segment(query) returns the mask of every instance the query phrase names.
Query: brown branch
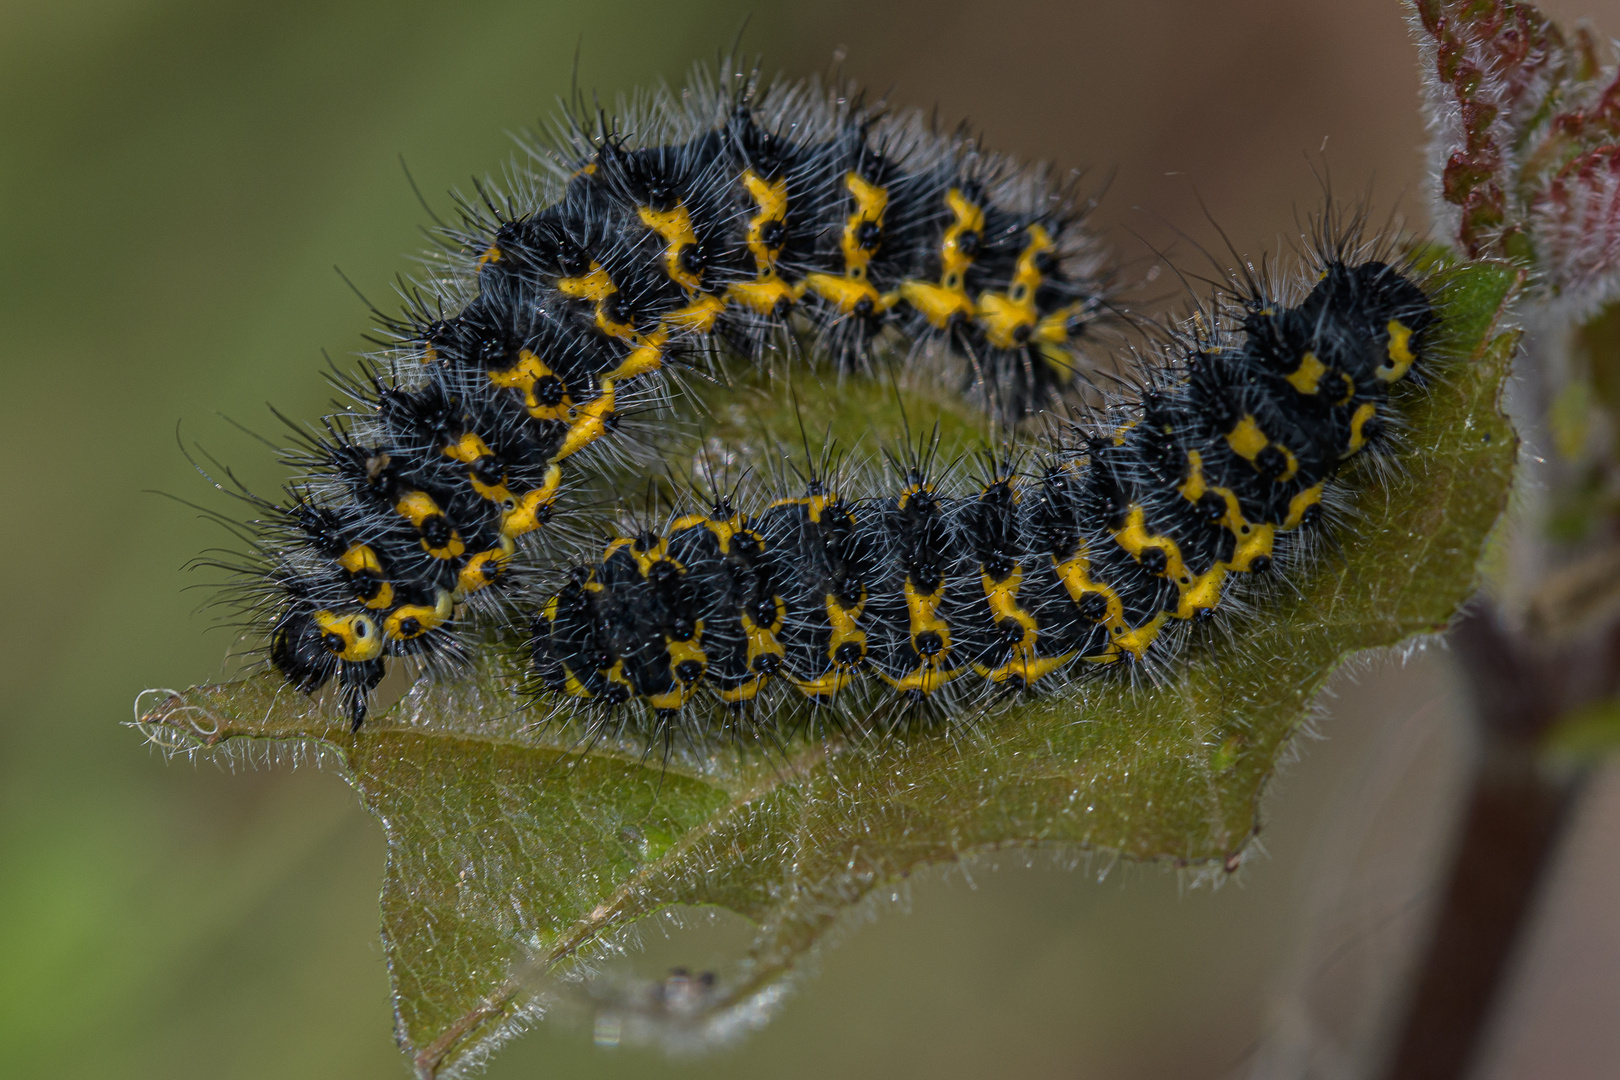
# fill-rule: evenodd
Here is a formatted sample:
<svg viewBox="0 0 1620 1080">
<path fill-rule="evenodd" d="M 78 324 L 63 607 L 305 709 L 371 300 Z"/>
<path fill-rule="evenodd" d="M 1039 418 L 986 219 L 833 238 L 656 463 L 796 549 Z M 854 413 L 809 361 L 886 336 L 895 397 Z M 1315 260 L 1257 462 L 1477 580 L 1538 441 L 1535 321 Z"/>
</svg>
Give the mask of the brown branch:
<svg viewBox="0 0 1620 1080">
<path fill-rule="evenodd" d="M 1564 829 L 1576 785 L 1553 779 L 1537 767 L 1536 750 L 1542 733 L 1563 711 L 1568 685 L 1557 661 L 1535 655 L 1502 626 L 1489 605 L 1472 609 L 1453 630 L 1452 640 L 1473 694 L 1482 754 L 1465 803 L 1462 826 L 1430 939 L 1415 974 L 1405 1020 L 1384 1074 L 1387 1080 L 1460 1080 L 1469 1074 L 1526 923 L 1526 917 Z"/>
</svg>

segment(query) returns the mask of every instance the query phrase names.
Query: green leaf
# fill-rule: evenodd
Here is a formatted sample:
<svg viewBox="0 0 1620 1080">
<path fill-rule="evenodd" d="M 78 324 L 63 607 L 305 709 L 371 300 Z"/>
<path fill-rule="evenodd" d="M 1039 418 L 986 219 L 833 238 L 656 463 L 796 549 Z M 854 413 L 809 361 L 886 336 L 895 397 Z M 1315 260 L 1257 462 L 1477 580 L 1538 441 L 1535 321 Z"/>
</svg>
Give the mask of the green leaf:
<svg viewBox="0 0 1620 1080">
<path fill-rule="evenodd" d="M 1235 869 L 1256 832 L 1261 789 L 1330 673 L 1350 654 L 1441 631 L 1474 587 L 1479 556 L 1506 501 L 1518 442 L 1496 401 L 1517 337 L 1495 329 L 1523 274 L 1506 264 L 1485 262 L 1445 270 L 1442 376 L 1404 398 L 1412 429 L 1401 469 L 1359 471 L 1361 518 L 1343 543 L 1258 618 L 1196 645 L 1161 685 L 1133 687 L 1105 678 L 952 728 L 905 732 L 858 746 L 830 734 L 801 735 L 775 750 L 747 746 L 647 748 L 608 738 L 585 748 L 567 725 L 543 725 L 508 691 L 503 673 L 486 668 L 465 683 L 416 686 L 352 735 L 326 701 L 311 701 L 267 676 L 168 695 L 142 717 L 147 734 L 168 747 L 200 752 L 288 739 L 328 750 L 386 830 L 389 855 L 381 912 L 402 1042 L 421 1077 L 449 1076 L 563 998 L 598 1010 L 598 1032 L 629 1024 L 701 1042 L 765 1015 L 795 966 L 856 901 L 916 867 L 1002 846 L 1064 845 L 1219 874 Z M 634 922 L 675 905 L 715 905 L 746 917 L 757 930 L 746 955 L 711 988 L 694 979 L 620 986 L 591 974 Z M 833 399 L 867 411 L 886 389 L 849 383 Z M 893 427 L 894 417 L 862 414 L 850 428 Z M 940 411 L 917 407 L 913 417 L 927 423 Z"/>
</svg>

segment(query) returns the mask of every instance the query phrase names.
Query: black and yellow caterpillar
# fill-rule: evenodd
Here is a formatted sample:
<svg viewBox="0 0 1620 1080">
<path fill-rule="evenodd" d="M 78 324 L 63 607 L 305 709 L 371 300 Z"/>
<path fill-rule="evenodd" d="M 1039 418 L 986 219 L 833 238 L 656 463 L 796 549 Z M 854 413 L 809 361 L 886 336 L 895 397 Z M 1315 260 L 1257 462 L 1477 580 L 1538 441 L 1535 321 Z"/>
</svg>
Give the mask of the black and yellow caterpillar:
<svg viewBox="0 0 1620 1080">
<path fill-rule="evenodd" d="M 296 686 L 311 693 L 336 678 L 356 727 L 389 657 L 411 657 L 441 671 L 460 667 L 485 630 L 507 626 L 517 601 L 512 568 L 533 553 L 582 452 L 600 448 L 628 409 L 659 400 L 661 372 L 729 349 L 756 357 L 791 338 L 807 356 L 855 366 L 897 341 L 906 357 L 933 363 L 1006 419 L 1024 416 L 1060 398 L 1076 380 L 1075 344 L 1108 315 L 1109 280 L 1098 247 L 1080 227 L 1081 208 L 1041 170 L 1027 170 L 918 118 L 866 107 L 850 91 L 781 84 L 761 89 L 754 75 L 700 75 L 686 94 L 661 93 L 628 122 L 570 117 L 517 194 L 469 209 L 409 310 L 387 327 L 396 345 L 343 385 L 353 402 L 287 456 L 299 475 L 279 502 L 248 497 L 258 511 L 252 557 L 229 565 L 245 582 L 246 621 L 268 637 L 268 661 Z"/>
<path fill-rule="evenodd" d="M 1317 284 L 1291 308 L 1252 282 L 1239 289 L 1224 318 L 1204 318 L 1165 351 L 1164 364 L 1143 370 L 1143 393 L 1113 406 L 1101 425 L 1068 444 L 1046 448 L 1022 474 L 994 461 L 975 492 L 940 492 L 918 453 L 889 492 L 850 497 L 821 477 L 801 496 L 776 498 L 754 514 L 742 514 L 730 499 L 655 531 L 614 539 L 598 563 L 580 566 L 534 618 L 531 649 L 535 675 L 550 690 L 605 706 L 638 701 L 666 719 L 703 697 L 740 706 L 777 687 L 821 701 L 859 680 L 877 682 L 910 701 L 999 687 L 1032 688 L 1078 670 L 1171 657 L 1180 627 L 1215 611 L 1246 578 L 1284 570 L 1333 498 L 1332 480 L 1349 460 L 1386 442 L 1397 416 L 1389 402 L 1393 384 L 1422 373 L 1435 307 L 1411 271 L 1371 257 L 1345 236 L 1318 244 Z"/>
</svg>

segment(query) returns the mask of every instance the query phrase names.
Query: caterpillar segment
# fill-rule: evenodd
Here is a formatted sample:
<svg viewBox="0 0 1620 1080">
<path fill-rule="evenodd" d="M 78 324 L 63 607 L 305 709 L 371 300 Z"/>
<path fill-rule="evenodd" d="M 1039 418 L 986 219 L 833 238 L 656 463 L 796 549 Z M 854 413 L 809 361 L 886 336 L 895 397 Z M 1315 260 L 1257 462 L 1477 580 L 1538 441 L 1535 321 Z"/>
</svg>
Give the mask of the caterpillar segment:
<svg viewBox="0 0 1620 1080">
<path fill-rule="evenodd" d="M 915 115 L 867 107 L 849 87 L 824 96 L 812 87 L 700 75 L 682 98 L 658 95 L 636 117 L 619 123 L 604 116 L 566 118 L 557 144 L 531 148 L 561 184 L 538 183 L 540 195 L 491 200 L 447 238 L 468 259 L 447 263 L 446 275 L 470 273 L 475 289 L 524 292 L 540 305 L 582 313 L 585 324 L 623 348 L 619 364 L 594 373 L 619 383 L 654 373 L 723 344 L 758 357 L 785 335 L 809 331 L 817 340 L 805 353 L 851 367 L 868 363 L 895 339 L 938 348 L 904 350 L 913 357 L 945 358 L 967 388 L 1012 420 L 1056 400 L 1075 383 L 1080 342 L 1108 322 L 1112 284 L 1101 249 L 1082 227 L 1084 211 L 1069 191 L 958 134 L 943 134 Z M 657 132 L 668 141 L 640 146 L 631 129 Z"/>
<path fill-rule="evenodd" d="M 385 657 L 410 657 L 441 669 L 459 666 L 468 654 L 463 625 L 502 610 L 521 549 L 549 521 L 564 484 L 559 449 L 565 446 L 571 425 L 565 420 L 536 422 L 517 399 L 489 401 L 472 392 L 484 375 L 446 365 L 426 373 L 425 381 L 408 389 L 376 369 L 346 389 L 372 407 L 311 437 L 291 458 L 300 471 L 321 481 L 289 487 L 284 505 L 265 505 L 270 514 L 256 525 L 281 553 L 272 574 L 280 585 L 269 659 L 295 686 L 314 691 L 336 677 L 352 724 L 363 722 L 370 692 L 382 678 Z"/>
<path fill-rule="evenodd" d="M 855 686 L 911 704 L 1046 686 L 1096 669 L 1164 663 L 1195 621 L 1212 615 L 1257 576 L 1277 574 L 1300 557 L 1302 536 L 1318 526 L 1343 463 L 1387 435 L 1357 417 L 1393 415 L 1389 387 L 1424 368 L 1423 343 L 1437 317 L 1424 289 L 1399 268 L 1375 261 L 1330 261 L 1299 305 L 1240 303 L 1232 326 L 1183 336 L 1139 399 L 1119 403 L 1093 433 L 1041 453 L 1027 472 L 992 457 L 976 490 L 949 494 L 925 452 L 892 469 L 894 487 L 854 497 L 819 479 L 800 496 L 774 499 L 754 516 L 739 514 L 728 501 L 636 542 L 664 555 L 674 584 L 665 593 L 691 626 L 701 626 L 705 666 L 693 665 L 675 695 L 636 692 L 634 678 L 612 704 L 640 698 L 666 719 L 702 696 L 732 706 L 759 703 L 785 692 L 825 703 Z M 567 589 L 535 620 L 530 652 L 548 687 L 598 702 L 592 687 L 650 654 L 661 676 L 678 660 L 669 615 L 564 626 L 558 613 L 574 603 Z M 599 611 L 666 611 L 643 597 L 648 573 L 609 575 L 629 539 L 614 539 L 601 563 L 575 569 L 577 579 L 624 595 L 594 600 Z M 586 655 L 581 643 L 618 643 Z"/>
</svg>

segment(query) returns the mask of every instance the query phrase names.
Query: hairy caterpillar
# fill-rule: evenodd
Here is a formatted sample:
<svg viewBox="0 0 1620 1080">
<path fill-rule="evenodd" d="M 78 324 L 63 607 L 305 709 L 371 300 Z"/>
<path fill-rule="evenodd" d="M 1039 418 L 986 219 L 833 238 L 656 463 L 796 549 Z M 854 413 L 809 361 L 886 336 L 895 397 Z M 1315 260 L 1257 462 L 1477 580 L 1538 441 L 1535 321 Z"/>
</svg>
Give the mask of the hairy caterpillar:
<svg viewBox="0 0 1620 1080">
<path fill-rule="evenodd" d="M 898 339 L 912 356 L 943 359 L 962 385 L 1005 418 L 1018 418 L 1058 399 L 1075 381 L 1075 342 L 1107 315 L 1108 280 L 1098 248 L 1081 228 L 1082 209 L 1046 175 L 981 150 L 964 132 L 942 133 L 916 115 L 889 115 L 845 91 L 822 92 L 815 84 L 761 84 L 724 66 L 719 76 L 700 72 L 685 94 L 657 93 L 624 124 L 576 108 L 510 195 L 465 208 L 428 280 L 401 318 L 386 323 L 391 345 L 356 377 L 336 379 L 353 404 L 304 437 L 287 460 L 300 474 L 280 504 L 241 493 L 257 509 L 248 561 L 223 564 L 241 575 L 248 624 L 268 634 L 268 661 L 294 685 L 311 693 L 336 678 L 356 727 L 388 657 L 412 657 L 432 668 L 454 669 L 486 631 L 499 634 L 511 617 L 519 556 L 533 554 L 580 453 L 599 448 L 629 409 L 658 399 L 660 374 L 724 348 L 756 357 L 806 331 L 812 355 L 855 366 Z"/>
<path fill-rule="evenodd" d="M 1072 427 L 1051 445 L 1034 448 L 1032 467 L 1020 471 L 992 457 L 976 492 L 943 494 L 926 452 L 912 454 L 887 490 L 852 498 L 827 476 L 814 475 L 803 495 L 776 494 L 762 510 L 746 515 L 725 495 L 707 512 L 677 517 L 665 529 L 614 538 L 599 562 L 579 567 L 534 618 L 531 652 L 535 675 L 548 689 L 602 706 L 641 701 L 665 725 L 704 691 L 725 704 L 743 705 L 776 685 L 823 702 L 863 679 L 904 702 L 1054 682 L 1068 672 L 1169 658 L 1185 625 L 1233 602 L 1245 579 L 1286 569 L 1337 496 L 1332 480 L 1352 457 L 1385 444 L 1398 415 L 1389 405 L 1392 385 L 1424 373 L 1424 342 L 1438 316 L 1410 266 L 1392 265 L 1388 242 L 1360 242 L 1360 220 L 1336 226 L 1329 215 L 1314 238 L 1315 285 L 1291 307 L 1278 287 L 1252 274 L 1165 344 L 1159 362 L 1142 366 L 1140 392 L 1111 406 L 1096 425 Z"/>
</svg>

